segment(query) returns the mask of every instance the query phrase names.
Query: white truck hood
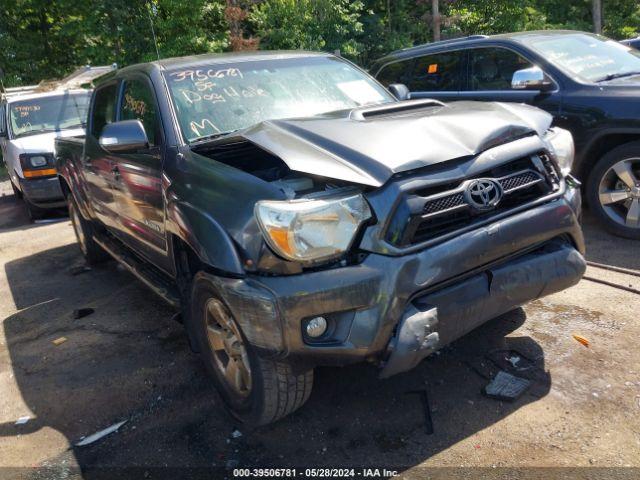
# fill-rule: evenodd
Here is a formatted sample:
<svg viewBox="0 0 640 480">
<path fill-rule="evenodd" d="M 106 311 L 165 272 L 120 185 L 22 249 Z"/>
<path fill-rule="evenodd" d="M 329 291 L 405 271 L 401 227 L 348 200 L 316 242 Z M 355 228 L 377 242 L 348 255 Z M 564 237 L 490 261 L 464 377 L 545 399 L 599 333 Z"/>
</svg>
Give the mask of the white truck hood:
<svg viewBox="0 0 640 480">
<path fill-rule="evenodd" d="M 67 137 L 84 135 L 84 129 L 80 128 L 76 129 L 66 130 L 45 133 L 17 138 L 10 141 L 13 147 L 20 153 L 52 153 L 54 148 L 54 139 L 60 137 Z"/>
</svg>

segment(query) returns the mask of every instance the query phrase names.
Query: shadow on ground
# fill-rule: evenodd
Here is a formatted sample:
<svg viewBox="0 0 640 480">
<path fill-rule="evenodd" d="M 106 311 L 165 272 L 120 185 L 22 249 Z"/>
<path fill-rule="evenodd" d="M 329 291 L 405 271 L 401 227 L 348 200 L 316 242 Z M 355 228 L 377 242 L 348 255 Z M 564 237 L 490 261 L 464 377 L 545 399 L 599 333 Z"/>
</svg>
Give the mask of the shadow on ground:
<svg viewBox="0 0 640 480">
<path fill-rule="evenodd" d="M 68 218 L 66 209 L 52 209 L 46 212 L 41 220 L 37 220 L 36 222 L 32 222 L 29 217 L 26 205 L 23 200 L 18 198 L 11 192 L 11 188 L 8 181 L 3 184 L 0 182 L 0 190 L 6 190 L 0 197 L 0 228 L 2 231 L 13 230 L 28 230 L 43 224 L 64 220 Z"/>
<path fill-rule="evenodd" d="M 587 260 L 598 263 L 627 269 L 640 270 L 640 255 L 636 252 L 640 251 L 640 241 L 636 240 L 626 239 L 612 235 L 605 231 L 589 211 L 585 210 L 583 222 L 583 228 L 585 237 L 587 253 Z M 615 248 L 611 247 L 615 244 Z"/>
<path fill-rule="evenodd" d="M 197 357 L 190 351 L 181 325 L 172 320 L 173 312 L 113 262 L 74 276 L 68 268 L 82 263 L 77 245 L 71 244 L 6 263 L 6 276 L 18 312 L 3 322 L 14 375 L 22 396 L 36 417 L 22 427 L 9 423 L 0 426 L 0 436 L 27 434 L 49 426 L 65 435 L 71 445 L 83 437 L 123 420 L 129 420 L 119 431 L 91 445 L 73 448 L 44 464 L 52 467 L 79 463 L 85 478 L 92 478 L 106 467 L 206 467 L 231 465 L 250 466 L 393 466 L 402 469 L 417 465 L 446 448 L 489 427 L 520 408 L 549 393 L 550 377 L 544 370 L 544 351 L 529 337 L 505 337 L 525 322 L 525 313 L 520 308 L 486 324 L 409 373 L 379 382 L 376 368 L 367 365 L 317 369 L 315 386 L 309 402 L 299 411 L 275 425 L 252 431 L 238 425 L 226 414 Z M 483 397 L 479 392 L 488 381 L 481 376 L 480 359 L 494 349 L 516 350 L 537 364 L 539 374 L 533 388 L 515 403 L 505 403 Z M 405 393 L 425 388 L 427 381 L 435 434 L 426 435 L 424 408 L 418 396 Z M 78 320 L 72 318 L 73 309 L 92 307 L 96 312 Z M 244 433 L 239 439 L 229 439 L 235 427 Z M 66 341 L 57 346 L 51 341 L 65 336 Z"/>
</svg>

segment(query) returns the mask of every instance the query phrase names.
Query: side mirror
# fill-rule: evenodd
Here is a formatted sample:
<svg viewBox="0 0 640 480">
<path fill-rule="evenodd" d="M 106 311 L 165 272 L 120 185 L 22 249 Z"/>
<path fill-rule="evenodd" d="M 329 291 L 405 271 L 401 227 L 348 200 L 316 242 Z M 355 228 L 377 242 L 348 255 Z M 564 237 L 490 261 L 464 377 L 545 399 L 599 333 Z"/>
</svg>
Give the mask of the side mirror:
<svg viewBox="0 0 640 480">
<path fill-rule="evenodd" d="M 407 86 L 403 84 L 399 83 L 389 84 L 388 88 L 389 92 L 397 99 L 401 101 L 404 100 L 408 100 L 410 97 L 410 92 Z"/>
<path fill-rule="evenodd" d="M 148 138 L 143 125 L 139 120 L 125 120 L 108 124 L 104 127 L 100 136 L 99 141 L 100 146 L 110 153 L 132 153 L 149 148 Z"/>
<path fill-rule="evenodd" d="M 539 67 L 536 66 L 525 69 L 518 70 L 513 73 L 511 84 L 512 89 L 521 90 L 534 90 L 545 91 L 550 89 L 553 87 L 552 83 L 548 80 L 543 71 Z"/>
</svg>

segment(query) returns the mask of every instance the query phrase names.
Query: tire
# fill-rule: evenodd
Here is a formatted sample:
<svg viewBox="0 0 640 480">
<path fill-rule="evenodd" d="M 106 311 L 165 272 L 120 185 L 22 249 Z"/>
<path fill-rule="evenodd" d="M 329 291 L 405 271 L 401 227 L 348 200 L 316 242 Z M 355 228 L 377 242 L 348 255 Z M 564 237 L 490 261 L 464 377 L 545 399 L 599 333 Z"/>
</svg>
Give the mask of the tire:
<svg viewBox="0 0 640 480">
<path fill-rule="evenodd" d="M 640 142 L 631 142 L 614 149 L 602 157 L 595 166 L 588 178 L 587 187 L 587 198 L 591 210 L 607 231 L 617 236 L 633 239 L 640 239 Z"/>
<path fill-rule="evenodd" d="M 258 356 L 223 303 L 218 296 L 217 291 L 205 274 L 199 273 L 194 277 L 189 315 L 186 325 L 197 344 L 200 355 L 216 386 L 226 406 L 232 415 L 249 426 L 259 426 L 272 423 L 288 415 L 303 405 L 309 397 L 313 382 L 313 370 L 296 375 L 289 364 Z M 221 337 L 225 337 L 233 346 L 237 340 L 241 344 L 228 355 L 229 350 L 214 347 Z M 240 361 L 246 365 L 234 367 L 236 382 L 231 382 L 225 373 L 224 356 L 228 359 L 227 370 L 232 363 L 238 366 Z M 213 330 L 219 331 L 212 335 Z"/>
<path fill-rule="evenodd" d="M 46 210 L 43 209 L 31 203 L 27 200 L 25 198 L 25 201 L 27 208 L 28 213 L 30 220 L 35 221 L 43 218 L 45 214 Z"/>
<path fill-rule="evenodd" d="M 23 194 L 22 193 L 15 185 L 11 179 L 10 181 L 14 196 L 18 199 L 22 199 L 23 198 Z"/>
<path fill-rule="evenodd" d="M 93 238 L 95 231 L 94 224 L 90 221 L 85 220 L 82 216 L 72 195 L 68 195 L 68 211 L 80 249 L 88 265 L 94 265 L 103 262 L 109 258 L 108 254 L 97 244 Z"/>
</svg>

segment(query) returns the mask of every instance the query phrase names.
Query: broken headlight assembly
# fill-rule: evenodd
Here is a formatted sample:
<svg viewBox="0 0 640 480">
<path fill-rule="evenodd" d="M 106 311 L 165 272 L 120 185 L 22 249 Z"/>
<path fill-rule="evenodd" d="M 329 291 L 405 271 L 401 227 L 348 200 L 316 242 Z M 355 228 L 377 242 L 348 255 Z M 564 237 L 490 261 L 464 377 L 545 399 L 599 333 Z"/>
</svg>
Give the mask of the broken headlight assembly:
<svg viewBox="0 0 640 480">
<path fill-rule="evenodd" d="M 550 150 L 554 155 L 563 176 L 567 176 L 571 171 L 575 152 L 572 134 L 567 130 L 555 127 L 548 131 L 544 138 L 548 145 Z"/>
<path fill-rule="evenodd" d="M 258 201 L 255 207 L 255 215 L 266 241 L 275 253 L 286 259 L 300 262 L 313 263 L 335 259 L 348 251 L 361 225 L 372 216 L 369 207 L 362 195 L 358 194 L 339 198 L 327 198 L 301 199 L 285 201 Z"/>
</svg>

